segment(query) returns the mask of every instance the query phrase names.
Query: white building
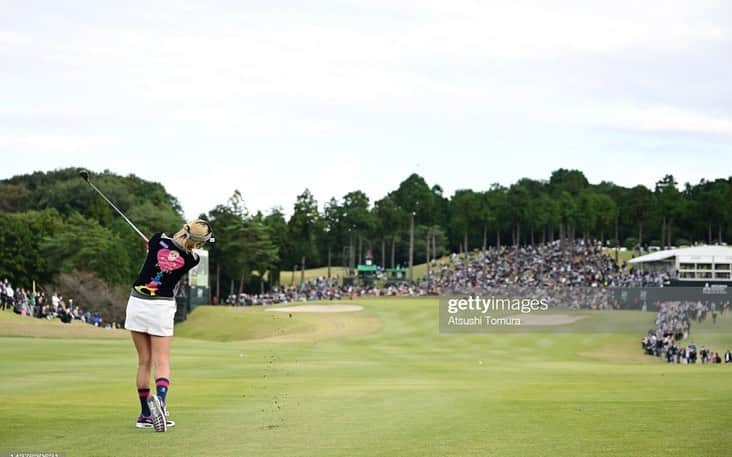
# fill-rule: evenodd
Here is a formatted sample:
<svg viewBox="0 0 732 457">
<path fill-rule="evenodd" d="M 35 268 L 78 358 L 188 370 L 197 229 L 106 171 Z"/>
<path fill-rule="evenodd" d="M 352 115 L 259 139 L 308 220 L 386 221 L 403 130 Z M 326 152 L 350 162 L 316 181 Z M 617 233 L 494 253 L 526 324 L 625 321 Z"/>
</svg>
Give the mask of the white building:
<svg viewBox="0 0 732 457">
<path fill-rule="evenodd" d="M 732 247 L 722 246 L 705 246 L 699 246 L 654 252 L 646 255 L 631 259 L 629 263 L 636 267 L 646 271 L 666 271 L 675 280 L 679 282 L 732 282 Z"/>
</svg>

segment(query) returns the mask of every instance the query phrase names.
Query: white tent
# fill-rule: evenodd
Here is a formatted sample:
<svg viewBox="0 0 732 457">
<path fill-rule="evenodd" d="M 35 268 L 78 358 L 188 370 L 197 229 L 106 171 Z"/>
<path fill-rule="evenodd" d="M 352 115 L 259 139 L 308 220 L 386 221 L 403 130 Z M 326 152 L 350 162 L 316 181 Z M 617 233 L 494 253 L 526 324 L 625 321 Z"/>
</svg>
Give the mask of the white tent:
<svg viewBox="0 0 732 457">
<path fill-rule="evenodd" d="M 635 258 L 630 260 L 629 263 L 651 270 L 660 270 L 667 271 L 674 277 L 680 280 L 730 280 L 732 271 L 732 247 L 716 245 L 712 246 L 704 245 L 700 246 L 659 251 Z"/>
</svg>

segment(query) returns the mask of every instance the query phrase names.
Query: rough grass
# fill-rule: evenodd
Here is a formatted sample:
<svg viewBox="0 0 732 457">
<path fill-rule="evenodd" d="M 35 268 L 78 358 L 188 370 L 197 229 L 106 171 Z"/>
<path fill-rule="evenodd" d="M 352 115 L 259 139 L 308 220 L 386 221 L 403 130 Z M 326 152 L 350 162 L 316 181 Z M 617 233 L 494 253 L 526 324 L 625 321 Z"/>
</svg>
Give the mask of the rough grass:
<svg viewBox="0 0 732 457">
<path fill-rule="evenodd" d="M 173 345 L 170 409 L 179 426 L 164 435 L 134 428 L 133 423 L 139 409 L 134 383 L 136 356 L 130 341 L 110 339 L 0 337 L 0 451 L 58 451 L 70 456 L 200 455 L 205 456 L 598 456 L 728 456 L 732 412 L 729 389 L 732 366 L 670 366 L 653 358 L 641 356 L 636 327 L 615 333 L 495 334 L 459 335 L 438 333 L 435 299 L 373 299 L 356 301 L 367 309 L 338 316 L 358 322 L 372 316 L 383 324 L 364 333 L 360 324 L 353 324 L 354 334 L 274 343 L 270 335 L 295 335 L 311 332 L 313 322 L 266 319 L 268 315 L 234 308 L 225 314 L 205 307 L 195 310 L 186 326 L 180 326 Z M 722 319 L 716 327 L 693 337 L 721 345 L 732 344 L 731 319 Z M 638 320 L 637 328 L 646 328 L 653 315 L 619 313 L 603 317 L 606 324 L 616 315 L 623 323 Z M 331 319 L 323 313 L 312 318 Z"/>
<path fill-rule="evenodd" d="M 0 311 L 0 335 L 4 336 L 19 337 L 62 338 L 97 339 L 120 338 L 129 338 L 128 332 L 118 329 L 108 329 L 100 328 L 75 320 L 68 324 L 61 323 L 59 319 L 50 320 L 33 318 L 25 316 L 21 316 L 9 311 Z"/>
<path fill-rule="evenodd" d="M 304 273 L 304 277 L 306 281 L 314 279 L 318 277 L 328 277 L 328 267 L 322 267 L 320 268 L 316 268 L 306 269 Z M 280 272 L 280 285 L 287 286 L 293 284 L 293 274 L 292 270 Z M 347 269 L 343 267 L 339 267 L 331 266 L 331 275 L 334 276 L 339 275 L 341 278 L 347 275 Z M 294 271 L 294 284 L 297 285 L 301 283 L 301 270 Z"/>
<path fill-rule="evenodd" d="M 624 251 L 618 251 L 618 263 L 621 264 L 626 263 L 634 257 L 634 251 L 630 250 Z M 615 259 L 615 248 L 604 248 L 605 253 L 613 259 Z"/>
<path fill-rule="evenodd" d="M 314 279 L 318 277 L 327 277 L 328 275 L 327 267 L 323 267 L 319 268 L 307 269 L 305 271 L 304 277 L 306 281 Z M 287 287 L 293 283 L 293 279 L 292 270 L 280 272 L 280 284 Z M 427 264 L 425 263 L 414 265 L 414 276 L 415 280 L 423 276 L 427 273 Z M 331 275 L 334 276 L 338 275 L 342 278 L 347 275 L 347 268 L 341 267 L 335 267 L 331 266 Z M 296 270 L 294 276 L 294 284 L 297 285 L 301 283 L 301 274 L 300 270 Z M 441 258 L 436 261 L 442 263 L 446 262 L 445 258 Z"/>
</svg>

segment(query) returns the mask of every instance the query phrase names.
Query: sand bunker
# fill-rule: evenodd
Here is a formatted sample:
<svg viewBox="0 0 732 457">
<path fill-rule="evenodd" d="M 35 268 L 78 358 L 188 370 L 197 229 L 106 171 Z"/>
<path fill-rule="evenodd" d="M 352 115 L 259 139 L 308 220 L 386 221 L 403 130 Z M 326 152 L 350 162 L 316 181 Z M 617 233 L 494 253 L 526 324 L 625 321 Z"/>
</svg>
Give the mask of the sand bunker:
<svg viewBox="0 0 732 457">
<path fill-rule="evenodd" d="M 571 324 L 587 317 L 583 315 L 552 314 L 525 314 L 513 315 L 509 317 L 520 319 L 522 326 L 554 326 Z"/>
<path fill-rule="evenodd" d="M 351 312 L 359 311 L 363 309 L 363 307 L 359 305 L 347 304 L 343 304 L 321 305 L 311 304 L 313 305 L 299 305 L 287 307 L 275 308 L 267 309 L 267 311 L 290 313 L 328 313 Z"/>
</svg>

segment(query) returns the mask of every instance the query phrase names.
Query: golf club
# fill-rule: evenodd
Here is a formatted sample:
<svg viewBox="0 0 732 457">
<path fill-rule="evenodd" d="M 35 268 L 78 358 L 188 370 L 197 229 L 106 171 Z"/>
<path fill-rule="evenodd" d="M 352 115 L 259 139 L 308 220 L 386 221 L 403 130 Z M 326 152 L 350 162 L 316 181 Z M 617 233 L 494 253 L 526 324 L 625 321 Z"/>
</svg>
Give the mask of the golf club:
<svg viewBox="0 0 732 457">
<path fill-rule="evenodd" d="M 124 215 L 125 214 L 113 204 L 94 184 L 90 182 L 89 177 L 89 171 L 85 170 L 80 171 L 80 176 L 115 210 L 133 229 L 146 243 L 149 241 L 147 237 Z"/>
</svg>

